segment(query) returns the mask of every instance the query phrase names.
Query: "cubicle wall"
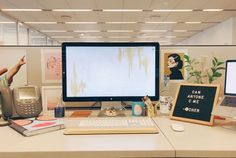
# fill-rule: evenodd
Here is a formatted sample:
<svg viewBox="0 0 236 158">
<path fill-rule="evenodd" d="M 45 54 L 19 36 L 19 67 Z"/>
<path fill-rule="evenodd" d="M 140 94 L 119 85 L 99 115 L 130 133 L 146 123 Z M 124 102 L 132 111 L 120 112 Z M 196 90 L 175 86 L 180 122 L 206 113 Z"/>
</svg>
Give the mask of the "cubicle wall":
<svg viewBox="0 0 236 158">
<path fill-rule="evenodd" d="M 13 86 L 17 86 L 26 84 L 31 85 L 35 85 L 40 87 L 43 86 L 61 86 L 61 81 L 56 78 L 55 74 L 60 76 L 61 75 L 58 68 L 62 63 L 57 63 L 54 68 L 54 70 L 45 72 L 45 68 L 49 66 L 50 69 L 50 65 L 44 65 L 51 63 L 47 63 L 46 59 L 49 59 L 48 54 L 55 54 L 52 56 L 56 56 L 58 62 L 60 62 L 60 55 L 61 51 L 60 47 L 43 47 L 39 46 L 29 47 L 13 47 L 7 46 L 9 47 L 0 47 L 0 68 L 5 66 L 9 69 L 17 63 L 21 56 L 26 55 L 26 59 L 27 63 L 14 78 Z M 211 64 L 211 60 L 214 56 L 223 61 L 229 59 L 236 59 L 236 46 L 161 46 L 160 61 L 160 72 L 161 84 L 163 83 L 164 69 L 164 53 L 175 53 L 183 52 L 188 55 L 192 58 L 198 59 L 204 65 L 208 68 Z M 176 87 L 179 82 L 184 82 L 184 80 L 176 82 L 171 80 L 170 82 L 170 86 L 173 86 L 170 93 L 168 92 L 163 93 L 163 95 L 174 95 Z M 221 85 L 221 93 L 222 95 L 224 80 L 224 76 L 222 76 L 221 79 L 217 80 L 216 83 Z M 56 73 L 52 76 L 48 77 L 47 73 Z"/>
<path fill-rule="evenodd" d="M 184 52 L 190 56 L 190 58 L 198 60 L 200 62 L 200 66 L 199 69 L 203 69 L 207 71 L 209 71 L 209 69 L 212 65 L 212 61 L 213 57 L 215 57 L 221 61 L 225 61 L 231 59 L 235 59 L 236 61 L 236 47 L 235 45 L 233 46 L 165 46 L 161 47 L 161 60 L 161 66 L 160 64 L 161 70 L 161 87 L 163 84 L 164 64 L 163 59 L 164 61 L 164 54 L 168 52 Z M 183 82 L 195 82 L 191 79 L 190 81 L 182 80 L 184 81 L 170 81 L 169 88 L 171 90 L 162 92 L 162 95 L 170 95 L 175 96 L 178 85 L 178 83 Z M 223 94 L 224 80 L 224 71 L 222 71 L 222 77 L 219 78 L 212 83 L 215 84 L 220 84 L 220 96 L 224 95 Z M 186 75 L 185 79 L 188 77 Z M 226 64 L 222 65 L 225 66 L 225 65 Z"/>
</svg>

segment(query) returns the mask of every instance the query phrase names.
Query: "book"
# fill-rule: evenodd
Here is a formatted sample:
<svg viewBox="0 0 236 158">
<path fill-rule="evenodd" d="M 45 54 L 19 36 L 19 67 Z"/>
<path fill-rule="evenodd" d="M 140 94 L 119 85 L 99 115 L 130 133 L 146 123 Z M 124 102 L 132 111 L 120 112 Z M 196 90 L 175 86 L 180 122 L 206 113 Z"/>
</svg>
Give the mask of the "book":
<svg viewBox="0 0 236 158">
<path fill-rule="evenodd" d="M 45 133 L 54 131 L 62 129 L 65 127 L 63 121 L 55 118 L 51 118 L 42 116 L 35 118 L 22 119 L 16 120 L 9 120 L 10 124 L 9 126 L 18 132 L 25 136 L 32 136 Z"/>
</svg>

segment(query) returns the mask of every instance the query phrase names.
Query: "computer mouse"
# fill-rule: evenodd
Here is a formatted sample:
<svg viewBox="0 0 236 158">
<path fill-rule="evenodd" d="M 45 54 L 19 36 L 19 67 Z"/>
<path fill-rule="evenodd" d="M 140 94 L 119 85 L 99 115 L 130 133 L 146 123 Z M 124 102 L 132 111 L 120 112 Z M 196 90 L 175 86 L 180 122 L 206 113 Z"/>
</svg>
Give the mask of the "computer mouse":
<svg viewBox="0 0 236 158">
<path fill-rule="evenodd" d="M 171 125 L 171 129 L 174 131 L 179 132 L 183 132 L 184 130 L 184 126 L 182 124 L 178 123 L 172 123 Z"/>
</svg>

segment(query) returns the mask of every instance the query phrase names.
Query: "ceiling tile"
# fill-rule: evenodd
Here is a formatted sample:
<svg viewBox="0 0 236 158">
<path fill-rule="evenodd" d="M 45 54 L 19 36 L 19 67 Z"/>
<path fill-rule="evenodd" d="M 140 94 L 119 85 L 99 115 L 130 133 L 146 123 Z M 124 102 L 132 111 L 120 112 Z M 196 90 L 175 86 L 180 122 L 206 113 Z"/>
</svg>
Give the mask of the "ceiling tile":
<svg viewBox="0 0 236 158">
<path fill-rule="evenodd" d="M 96 6 L 95 0 L 66 0 L 68 5 L 71 9 L 98 9 Z"/>
<path fill-rule="evenodd" d="M 95 3 L 97 7 L 97 9 L 123 9 L 124 7 L 124 5 L 123 0 L 95 0 Z"/>
<path fill-rule="evenodd" d="M 150 5 L 150 9 L 172 9 L 176 8 L 181 1 L 182 0 L 153 0 L 151 4 Z"/>
<path fill-rule="evenodd" d="M 4 5 L 5 7 L 3 8 L 8 9 L 28 9 L 26 8 L 31 9 L 39 9 L 43 7 L 38 3 L 38 1 L 36 0 L 32 0 L 34 1 L 30 0 L 6 0 L 8 1 L 4 0 L 1 0 L 0 3 L 1 9 L 2 9 Z"/>
<path fill-rule="evenodd" d="M 202 6 L 208 2 L 208 0 L 182 0 L 175 9 L 202 9 Z"/>
<path fill-rule="evenodd" d="M 235 0 L 207 0 L 209 1 L 205 4 L 204 5 L 202 9 L 214 9 L 223 8 L 223 9 L 232 4 L 233 2 L 236 3 Z"/>
<path fill-rule="evenodd" d="M 197 12 L 192 12 L 189 14 L 188 14 L 189 16 L 184 20 L 187 21 L 202 21 L 207 22 L 207 19 L 210 19 L 208 18 L 218 14 L 220 12 L 209 12 L 195 11 Z"/>
<path fill-rule="evenodd" d="M 150 3 L 154 0 L 124 0 L 124 9 L 139 9 L 148 10 L 150 7 L 152 3 Z"/>
<path fill-rule="evenodd" d="M 207 21 L 212 22 L 220 22 L 225 21 L 225 20 L 230 18 L 231 17 L 235 17 L 236 16 L 236 12 L 226 11 L 222 11 L 224 12 L 221 12 L 217 14 L 214 16 L 208 18 Z"/>
</svg>

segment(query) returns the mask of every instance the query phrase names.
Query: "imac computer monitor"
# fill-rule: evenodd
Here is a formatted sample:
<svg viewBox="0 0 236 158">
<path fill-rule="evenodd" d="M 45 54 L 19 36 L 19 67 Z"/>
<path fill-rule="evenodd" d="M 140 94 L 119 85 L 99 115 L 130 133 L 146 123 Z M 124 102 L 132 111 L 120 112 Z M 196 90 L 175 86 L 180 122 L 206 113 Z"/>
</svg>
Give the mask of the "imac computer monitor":
<svg viewBox="0 0 236 158">
<path fill-rule="evenodd" d="M 88 101 L 141 101 L 144 96 L 148 95 L 153 100 L 159 100 L 159 43 L 85 43 L 67 42 L 62 44 L 62 74 L 63 100 L 71 102 Z"/>
</svg>

